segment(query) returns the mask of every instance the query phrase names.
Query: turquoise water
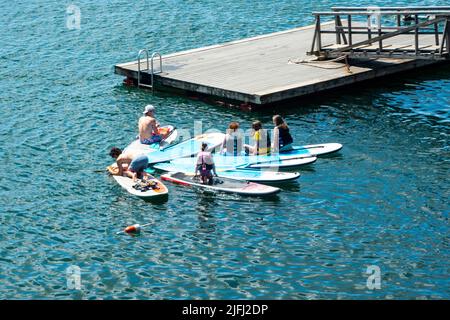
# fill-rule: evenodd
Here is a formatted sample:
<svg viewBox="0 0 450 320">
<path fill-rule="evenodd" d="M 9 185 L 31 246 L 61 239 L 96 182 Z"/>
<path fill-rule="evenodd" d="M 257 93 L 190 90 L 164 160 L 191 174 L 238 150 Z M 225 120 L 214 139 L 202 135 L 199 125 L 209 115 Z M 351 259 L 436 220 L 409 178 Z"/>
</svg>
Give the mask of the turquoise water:
<svg viewBox="0 0 450 320">
<path fill-rule="evenodd" d="M 156 104 L 160 122 L 174 124 L 180 128 L 192 128 L 194 118 L 203 121 L 203 127 L 225 129 L 225 123 L 234 119 L 246 124 L 257 118 L 269 125 L 272 113 L 243 113 L 180 97 L 156 95 L 122 85 L 122 78 L 113 74 L 112 65 L 134 59 L 138 50 L 145 47 L 167 53 L 310 24 L 312 10 L 324 10 L 333 5 L 348 4 L 343 1 L 255 1 L 96 1 L 76 1 L 81 13 L 80 30 L 69 30 L 66 26 L 66 9 L 71 2 L 47 1 L 23 1 L 13 3 L 0 0 L 0 75 L 0 133 L 2 140 L 0 147 L 0 298 L 17 299 L 165 299 L 208 298 L 321 299 L 325 298 L 374 299 L 450 298 L 449 269 L 450 67 L 445 65 L 359 87 L 314 98 L 282 111 L 290 125 L 297 143 L 341 142 L 345 147 L 338 155 L 322 159 L 302 170 L 302 177 L 296 182 L 281 186 L 283 190 L 277 197 L 266 200 L 205 193 L 171 185 L 169 199 L 161 203 L 147 203 L 129 196 L 106 175 L 96 172 L 112 162 L 107 153 L 112 145 L 125 146 L 136 133 L 136 122 L 144 104 Z M 381 290 L 368 290 L 366 269 L 371 264 L 381 268 Z M 66 270 L 71 264 L 81 268 L 81 290 L 71 289 L 67 284 Z M 152 222 L 137 238 L 114 234 L 128 224 Z M 446 5 L 445 1 L 422 1 L 415 4 Z M 372 5 L 391 4 L 385 1 L 370 1 Z"/>
</svg>

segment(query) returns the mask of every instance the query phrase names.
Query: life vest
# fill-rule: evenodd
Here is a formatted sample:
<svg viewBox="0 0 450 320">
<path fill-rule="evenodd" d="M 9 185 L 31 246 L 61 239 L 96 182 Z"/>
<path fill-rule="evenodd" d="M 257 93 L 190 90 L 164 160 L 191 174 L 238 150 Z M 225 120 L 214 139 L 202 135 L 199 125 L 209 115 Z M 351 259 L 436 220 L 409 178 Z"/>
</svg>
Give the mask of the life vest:
<svg viewBox="0 0 450 320">
<path fill-rule="evenodd" d="M 293 139 L 289 132 L 289 128 L 285 128 L 281 126 L 278 127 L 279 133 L 279 145 L 280 149 L 282 147 L 290 144 L 293 143 Z"/>
<path fill-rule="evenodd" d="M 270 135 L 268 131 L 263 129 L 261 129 L 256 132 L 255 133 L 255 139 L 257 143 L 257 155 L 261 155 L 270 154 L 271 146 L 271 144 Z M 265 147 L 261 147 L 260 145 L 263 141 L 261 138 L 261 132 L 265 132 L 266 134 L 266 140 Z"/>
</svg>

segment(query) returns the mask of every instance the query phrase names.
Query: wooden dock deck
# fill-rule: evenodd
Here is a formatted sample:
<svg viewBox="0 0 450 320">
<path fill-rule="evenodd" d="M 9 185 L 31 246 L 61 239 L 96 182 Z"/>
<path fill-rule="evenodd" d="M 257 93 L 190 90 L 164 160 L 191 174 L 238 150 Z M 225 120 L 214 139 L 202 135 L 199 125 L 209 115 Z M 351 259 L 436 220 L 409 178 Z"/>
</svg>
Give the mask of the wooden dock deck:
<svg viewBox="0 0 450 320">
<path fill-rule="evenodd" d="M 400 59 L 380 58 L 355 64 L 350 60 L 350 73 L 342 62 L 327 61 L 308 63 L 297 63 L 311 58 L 306 52 L 310 51 L 314 32 L 314 25 L 288 30 L 207 47 L 163 55 L 163 72 L 154 75 L 155 88 L 159 90 L 171 89 L 191 95 L 196 94 L 210 96 L 217 100 L 229 100 L 252 105 L 261 105 L 278 103 L 282 101 L 371 79 L 436 63 L 436 61 L 421 59 Z M 134 61 L 115 65 L 115 73 L 126 77 L 130 81 L 137 83 L 138 73 L 138 62 Z M 410 36 L 404 35 L 388 40 L 385 45 L 391 45 L 397 47 L 406 47 L 412 45 Z M 434 36 L 421 37 L 421 47 L 434 46 Z M 141 71 L 141 83 L 151 83 L 150 73 Z M 334 28 L 331 22 L 322 24 L 322 29 Z M 141 70 L 146 70 L 146 58 L 141 58 Z M 159 71 L 159 62 L 155 61 L 155 72 Z M 334 35 L 330 35 L 328 41 L 333 42 Z M 327 34 L 322 41 L 326 42 Z M 355 41 L 359 35 L 355 35 Z"/>
</svg>

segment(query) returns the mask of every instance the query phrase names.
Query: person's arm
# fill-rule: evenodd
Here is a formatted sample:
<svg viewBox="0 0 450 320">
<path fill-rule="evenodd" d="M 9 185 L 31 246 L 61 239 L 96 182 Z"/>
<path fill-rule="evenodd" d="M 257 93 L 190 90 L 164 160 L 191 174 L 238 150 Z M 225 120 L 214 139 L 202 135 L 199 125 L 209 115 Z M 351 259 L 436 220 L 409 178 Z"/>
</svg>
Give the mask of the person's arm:
<svg viewBox="0 0 450 320">
<path fill-rule="evenodd" d="M 151 122 L 155 134 L 159 134 L 159 129 L 160 125 L 159 124 L 156 120 L 157 119 L 153 119 Z"/>
<path fill-rule="evenodd" d="M 278 153 L 279 151 L 279 129 L 276 127 L 275 127 L 273 132 L 273 136 L 272 149 L 273 153 Z"/>
<path fill-rule="evenodd" d="M 226 135 L 222 143 L 221 147 L 220 154 L 223 154 L 224 152 L 224 150 L 226 146 Z"/>
<path fill-rule="evenodd" d="M 254 139 L 255 137 L 255 143 L 253 147 L 252 152 L 251 154 L 253 155 L 257 155 L 258 153 L 260 138 L 259 134 L 255 134 Z"/>
<path fill-rule="evenodd" d="M 261 138 L 260 133 L 261 135 L 261 130 L 255 132 L 254 137 L 255 143 L 251 151 L 251 155 L 258 155 L 259 145 Z"/>
<path fill-rule="evenodd" d="M 116 161 L 118 169 L 118 171 L 117 175 L 122 176 L 123 174 L 123 160 L 119 157 Z"/>
<path fill-rule="evenodd" d="M 210 165 L 212 166 L 212 170 L 214 174 L 217 177 L 218 176 L 216 172 L 215 163 L 212 155 L 210 152 L 209 156 L 210 154 Z"/>
<path fill-rule="evenodd" d="M 199 157 L 200 157 L 198 154 L 197 159 L 195 163 L 195 172 L 194 177 L 197 177 L 198 175 L 198 167 Z"/>
</svg>

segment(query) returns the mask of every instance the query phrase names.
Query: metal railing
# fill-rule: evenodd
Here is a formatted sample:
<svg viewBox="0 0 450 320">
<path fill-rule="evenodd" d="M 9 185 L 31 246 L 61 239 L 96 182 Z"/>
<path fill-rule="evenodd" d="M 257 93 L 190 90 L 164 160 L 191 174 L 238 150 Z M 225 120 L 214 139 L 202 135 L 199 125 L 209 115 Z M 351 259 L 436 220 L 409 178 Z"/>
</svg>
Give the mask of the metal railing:
<svg viewBox="0 0 450 320">
<path fill-rule="evenodd" d="M 138 74 L 137 79 L 138 83 L 138 87 L 144 87 L 151 88 L 152 90 L 152 94 L 154 91 L 154 76 L 155 74 L 159 74 L 163 72 L 162 59 L 162 55 L 158 52 L 154 52 L 149 60 L 149 53 L 147 49 L 143 49 L 138 52 L 138 58 L 137 62 L 138 66 Z M 141 76 L 141 72 L 144 72 L 142 71 L 146 71 L 147 74 L 150 73 L 151 79 L 151 84 L 146 84 L 142 83 Z M 144 70 L 141 69 L 141 57 L 143 53 L 145 53 L 146 61 L 146 69 Z M 154 60 L 155 58 L 159 58 L 159 71 L 155 73 L 154 66 Z"/>
<path fill-rule="evenodd" d="M 450 7 L 440 7 L 333 7 L 331 12 L 313 12 L 316 20 L 312 47 L 309 53 L 326 58 L 335 58 L 344 54 L 355 57 L 378 56 L 405 58 L 448 59 L 450 55 Z M 413 35 L 414 45 L 406 45 L 395 48 L 392 44 L 384 46 L 384 41 L 400 35 Z M 421 47 L 420 42 L 421 35 L 434 35 L 434 43 Z M 322 29 L 322 19 L 334 18 L 334 29 Z M 323 45 L 323 34 L 335 34 L 336 38 L 334 43 Z M 396 16 L 396 24 L 383 24 L 383 20 L 393 16 Z M 368 39 L 355 41 L 355 35 L 365 35 Z M 341 17 L 345 17 L 347 25 L 344 25 Z M 365 24 L 361 22 L 353 24 L 355 20 L 365 21 Z"/>
</svg>

